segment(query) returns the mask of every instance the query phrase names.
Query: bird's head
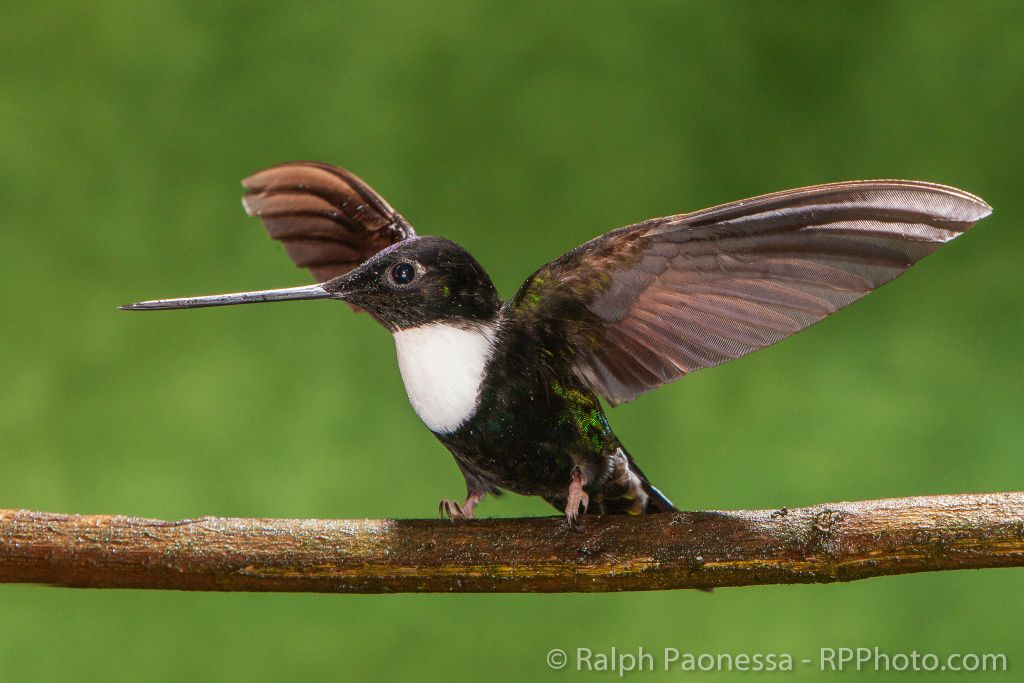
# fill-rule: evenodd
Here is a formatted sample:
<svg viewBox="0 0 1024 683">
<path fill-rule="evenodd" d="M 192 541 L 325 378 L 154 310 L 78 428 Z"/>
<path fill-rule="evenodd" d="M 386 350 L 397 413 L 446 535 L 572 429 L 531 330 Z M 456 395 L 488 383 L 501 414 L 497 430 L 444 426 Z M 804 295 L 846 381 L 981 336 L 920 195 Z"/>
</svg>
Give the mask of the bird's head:
<svg viewBox="0 0 1024 683">
<path fill-rule="evenodd" d="M 122 306 L 126 310 L 150 310 L 192 308 L 264 302 L 330 298 L 345 301 L 365 310 L 392 332 L 438 322 L 488 322 L 495 318 L 501 305 L 501 300 L 488 274 L 467 251 L 452 241 L 437 237 L 411 237 L 382 250 L 349 272 L 320 284 L 301 287 L 149 301 Z"/>
<path fill-rule="evenodd" d="M 467 251 L 455 243 L 440 237 L 415 237 L 395 244 L 378 253 L 349 273 L 323 283 L 322 287 L 329 297 L 341 299 L 364 309 L 392 332 L 435 322 L 453 321 L 486 322 L 494 319 L 501 304 L 497 291 L 485 270 Z"/>
</svg>

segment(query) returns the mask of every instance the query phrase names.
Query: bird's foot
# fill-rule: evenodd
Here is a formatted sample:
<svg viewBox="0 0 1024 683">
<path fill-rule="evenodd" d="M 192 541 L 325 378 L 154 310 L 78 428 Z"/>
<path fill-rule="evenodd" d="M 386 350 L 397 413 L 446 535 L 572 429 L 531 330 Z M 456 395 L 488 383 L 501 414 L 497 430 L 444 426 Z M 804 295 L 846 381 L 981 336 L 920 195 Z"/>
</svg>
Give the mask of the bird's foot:
<svg viewBox="0 0 1024 683">
<path fill-rule="evenodd" d="M 439 504 L 438 512 L 442 519 L 460 519 L 464 518 L 464 514 L 462 508 L 457 501 L 445 499 L 442 499 Z"/>
<path fill-rule="evenodd" d="M 570 479 L 565 512 L 567 522 L 570 527 L 575 526 L 581 513 L 585 513 L 589 504 L 589 496 L 583 488 L 584 482 L 584 476 L 582 470 L 578 467 L 574 467 L 570 476 Z"/>
<path fill-rule="evenodd" d="M 472 494 L 467 497 L 464 503 L 460 505 L 457 501 L 445 499 L 441 500 L 439 506 L 439 513 L 442 518 L 446 518 L 454 520 L 459 519 L 474 519 L 474 508 L 484 496 L 480 494 Z"/>
</svg>

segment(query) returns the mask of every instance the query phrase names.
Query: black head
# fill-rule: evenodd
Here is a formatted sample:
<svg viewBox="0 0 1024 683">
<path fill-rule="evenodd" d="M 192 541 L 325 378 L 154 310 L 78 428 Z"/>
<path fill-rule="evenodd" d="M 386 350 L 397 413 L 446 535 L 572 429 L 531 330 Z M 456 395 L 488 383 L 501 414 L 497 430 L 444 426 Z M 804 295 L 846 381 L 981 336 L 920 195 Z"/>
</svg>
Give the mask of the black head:
<svg viewBox="0 0 1024 683">
<path fill-rule="evenodd" d="M 456 243 L 437 237 L 415 237 L 398 243 L 380 252 L 349 273 L 326 282 L 322 286 L 330 295 L 361 307 L 392 331 L 444 320 L 488 321 L 495 317 L 502 302 L 488 274 L 468 252 Z"/>
<path fill-rule="evenodd" d="M 364 309 L 391 331 L 442 321 L 487 322 L 496 317 L 502 303 L 488 275 L 476 260 L 459 245 L 440 237 L 411 237 L 382 250 L 350 272 L 320 284 L 289 288 L 139 302 L 121 307 L 126 310 L 150 310 L 191 308 L 295 300 L 331 298 L 343 300 Z"/>
</svg>

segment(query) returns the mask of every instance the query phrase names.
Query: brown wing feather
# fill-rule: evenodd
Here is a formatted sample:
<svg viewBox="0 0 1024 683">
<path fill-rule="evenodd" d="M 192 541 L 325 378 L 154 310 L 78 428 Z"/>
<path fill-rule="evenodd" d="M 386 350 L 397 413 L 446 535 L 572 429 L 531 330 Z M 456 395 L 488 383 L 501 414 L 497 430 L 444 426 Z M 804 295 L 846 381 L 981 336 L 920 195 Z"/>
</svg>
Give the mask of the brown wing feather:
<svg viewBox="0 0 1024 683">
<path fill-rule="evenodd" d="M 906 271 L 911 265 L 966 230 L 992 210 L 977 197 L 947 186 L 899 180 L 838 183 L 776 193 L 691 213 L 650 220 L 610 232 L 570 252 L 538 271 L 525 283 L 513 301 L 513 309 L 556 322 L 573 351 L 577 372 L 612 403 L 622 402 L 701 368 L 711 367 L 775 343 L 815 323 Z"/>
<path fill-rule="evenodd" d="M 415 234 L 413 228 L 377 193 L 363 181 L 349 171 L 320 162 L 291 162 L 265 169 L 243 180 L 242 185 L 247 191 L 242 202 L 248 214 L 260 218 L 272 238 L 282 242 L 286 251 L 296 265 L 309 269 L 319 283 L 346 273 L 382 249 Z"/>
</svg>

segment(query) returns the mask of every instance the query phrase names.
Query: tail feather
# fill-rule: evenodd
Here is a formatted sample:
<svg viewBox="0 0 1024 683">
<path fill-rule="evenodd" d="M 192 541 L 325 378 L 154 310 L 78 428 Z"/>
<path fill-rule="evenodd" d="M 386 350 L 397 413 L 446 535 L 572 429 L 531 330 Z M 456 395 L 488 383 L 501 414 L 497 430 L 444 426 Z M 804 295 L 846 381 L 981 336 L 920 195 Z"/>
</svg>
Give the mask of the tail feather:
<svg viewBox="0 0 1024 683">
<path fill-rule="evenodd" d="M 633 461 L 630 455 L 620 446 L 611 457 L 611 473 L 604 481 L 586 489 L 589 497 L 585 514 L 606 514 L 610 515 L 623 514 L 636 515 L 669 512 L 674 512 L 678 510 L 667 497 L 651 483 Z M 545 500 L 560 511 L 564 511 L 567 503 L 567 496 L 560 493 L 556 495 L 544 495 Z"/>
<path fill-rule="evenodd" d="M 677 509 L 668 498 L 652 485 L 627 452 L 621 446 L 613 457 L 613 474 L 603 488 L 599 495 L 592 496 L 595 503 L 590 511 L 601 514 L 647 514 L 676 511 Z"/>
<path fill-rule="evenodd" d="M 649 495 L 645 513 L 675 512 L 679 510 L 673 504 L 660 490 L 655 487 L 645 478 L 641 474 L 641 477 L 645 492 Z"/>
</svg>

